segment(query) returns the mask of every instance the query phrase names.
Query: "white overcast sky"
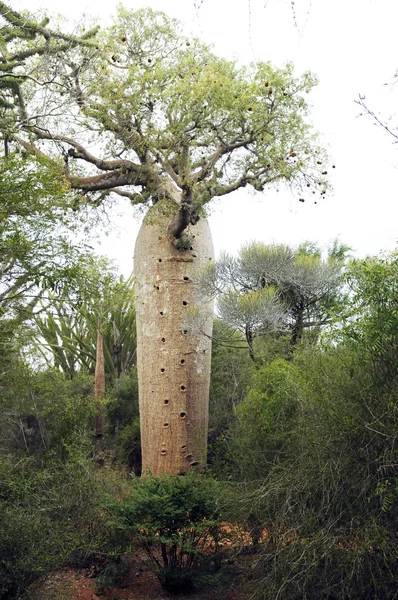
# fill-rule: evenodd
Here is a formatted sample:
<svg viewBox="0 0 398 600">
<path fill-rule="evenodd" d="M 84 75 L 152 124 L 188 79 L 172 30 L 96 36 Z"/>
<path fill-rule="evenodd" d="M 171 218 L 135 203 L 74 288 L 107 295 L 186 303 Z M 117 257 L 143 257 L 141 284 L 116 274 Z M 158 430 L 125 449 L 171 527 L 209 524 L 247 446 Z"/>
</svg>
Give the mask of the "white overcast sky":
<svg viewBox="0 0 398 600">
<path fill-rule="evenodd" d="M 358 118 L 360 108 L 354 102 L 359 93 L 366 95 L 367 102 L 374 110 L 398 125 L 398 114 L 394 115 L 398 88 L 393 86 L 393 77 L 398 65 L 397 42 L 398 0 L 295 0 L 295 17 L 290 0 L 201 0 L 123 0 L 123 6 L 133 9 L 149 6 L 163 11 L 185 22 L 186 32 L 213 43 L 217 52 L 227 57 L 235 57 L 244 62 L 255 60 L 269 60 L 278 65 L 288 60 L 295 64 L 297 74 L 309 69 L 318 75 L 320 82 L 315 92 L 311 95 L 312 119 L 336 165 L 332 180 L 335 193 L 315 205 L 309 202 L 303 204 L 281 191 L 252 195 L 244 189 L 213 203 L 210 221 L 217 255 L 222 249 L 232 253 L 248 241 L 295 244 L 308 239 L 326 246 L 336 237 L 353 248 L 358 256 L 376 254 L 383 250 L 395 248 L 398 240 L 398 147 L 393 144 L 393 139 L 374 125 L 369 117 Z M 52 13 L 60 13 L 77 22 L 90 15 L 97 15 L 105 23 L 117 6 L 110 0 L 7 0 L 11 6 L 30 10 L 45 9 Z M 131 272 L 134 242 L 140 224 L 139 218 L 124 206 L 114 213 L 118 231 L 102 242 L 101 251 L 118 260 L 124 273 Z"/>
</svg>

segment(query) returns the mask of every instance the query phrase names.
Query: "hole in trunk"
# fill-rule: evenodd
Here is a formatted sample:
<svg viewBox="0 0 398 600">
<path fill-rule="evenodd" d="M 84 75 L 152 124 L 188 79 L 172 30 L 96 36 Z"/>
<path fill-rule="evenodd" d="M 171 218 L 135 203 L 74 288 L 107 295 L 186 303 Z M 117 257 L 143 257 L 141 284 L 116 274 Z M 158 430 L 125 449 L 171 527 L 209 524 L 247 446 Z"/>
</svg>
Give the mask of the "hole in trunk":
<svg viewBox="0 0 398 600">
<path fill-rule="evenodd" d="M 185 276 L 183 277 L 184 281 L 189 281 L 189 277 L 187 276 Z"/>
<path fill-rule="evenodd" d="M 184 301 L 182 302 L 183 306 L 187 306 L 188 304 L 188 302 L 186 301 Z"/>
<path fill-rule="evenodd" d="M 165 338 L 161 338 L 161 340 L 164 344 L 165 340 L 166 342 Z"/>
<path fill-rule="evenodd" d="M 185 450 L 187 447 L 187 445 L 182 445 L 181 448 L 183 450 Z"/>
<path fill-rule="evenodd" d="M 163 261 L 162 260 L 160 257 L 158 260 L 159 263 Z"/>
<path fill-rule="evenodd" d="M 169 400 L 167 399 L 164 400 L 164 405 L 168 405 L 169 404 Z"/>
<path fill-rule="evenodd" d="M 157 290 L 161 289 L 160 288 L 159 286 L 155 285 L 154 284 L 154 288 Z"/>
<path fill-rule="evenodd" d="M 181 418 L 184 419 L 186 418 L 186 412 L 181 412 L 180 415 Z"/>
<path fill-rule="evenodd" d="M 192 467 L 199 465 L 199 461 L 192 461 L 190 464 L 191 468 Z"/>
<path fill-rule="evenodd" d="M 185 391 L 186 389 L 187 388 L 183 385 L 181 385 L 181 389 L 180 387 L 181 391 Z"/>
<path fill-rule="evenodd" d="M 192 458 L 192 454 L 187 454 L 185 457 L 188 461 L 192 460 L 193 456 Z"/>
<path fill-rule="evenodd" d="M 164 423 L 164 425 L 163 425 L 166 429 L 169 425 L 169 423 Z"/>
<path fill-rule="evenodd" d="M 168 452 L 164 449 L 162 449 L 160 453 L 162 454 L 160 455 L 166 455 L 167 453 Z"/>
<path fill-rule="evenodd" d="M 192 254 L 192 258 L 193 256 L 194 258 L 198 256 L 196 254 Z"/>
<path fill-rule="evenodd" d="M 193 249 L 192 245 L 189 249 L 191 252 Z"/>
<path fill-rule="evenodd" d="M 185 359 L 181 359 L 180 363 L 181 365 L 185 364 Z"/>
<path fill-rule="evenodd" d="M 186 330 L 184 330 L 183 333 L 185 335 L 187 335 L 188 331 Z"/>
<path fill-rule="evenodd" d="M 165 371 L 165 370 L 166 369 L 162 368 L 160 369 L 163 374 Z"/>
<path fill-rule="evenodd" d="M 164 312 L 163 314 L 163 311 L 160 311 L 160 315 L 163 316 Z"/>
</svg>

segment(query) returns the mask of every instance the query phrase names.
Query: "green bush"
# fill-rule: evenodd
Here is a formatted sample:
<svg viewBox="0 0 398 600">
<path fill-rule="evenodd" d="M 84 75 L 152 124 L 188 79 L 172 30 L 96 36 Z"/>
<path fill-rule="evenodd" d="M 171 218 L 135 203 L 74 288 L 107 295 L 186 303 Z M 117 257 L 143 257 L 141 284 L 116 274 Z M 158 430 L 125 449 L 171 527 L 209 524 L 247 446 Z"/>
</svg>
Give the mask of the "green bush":
<svg viewBox="0 0 398 600">
<path fill-rule="evenodd" d="M 226 447 L 224 437 L 236 419 L 236 409 L 245 397 L 252 375 L 252 363 L 241 335 L 233 330 L 221 321 L 215 319 L 213 330 L 214 341 L 212 347 L 210 392 L 209 397 L 209 422 L 208 445 L 208 463 L 214 473 L 225 476 Z"/>
<path fill-rule="evenodd" d="M 165 475 L 159 478 L 147 477 L 141 479 L 133 478 L 129 494 L 119 501 L 110 500 L 106 506 L 110 516 L 109 525 L 113 531 L 114 543 L 120 554 L 127 553 L 133 544 L 137 544 L 145 550 L 151 566 L 165 590 L 175 593 L 186 593 L 191 589 L 200 570 L 219 551 L 220 525 L 222 516 L 223 494 L 221 486 L 214 480 L 191 473 L 185 476 L 175 476 Z"/>
<path fill-rule="evenodd" d="M 75 454 L 74 459 L 65 464 L 55 460 L 44 465 L 33 458 L 22 459 L 17 462 L 5 457 L 0 459 L 0 600 L 9 600 L 18 598 L 28 585 L 48 572 L 68 564 L 83 564 L 86 558 L 101 551 L 105 543 L 105 539 L 100 516 L 100 485 L 92 462 Z"/>
<path fill-rule="evenodd" d="M 117 463 L 127 467 L 137 475 L 141 475 L 141 452 L 140 427 L 138 401 L 138 382 L 136 369 L 132 369 L 129 375 L 124 375 L 117 381 L 111 397 L 108 401 L 106 406 L 107 422 L 107 431 L 114 449 Z"/>
<path fill-rule="evenodd" d="M 396 593 L 394 566 L 398 560 L 397 519 L 398 486 L 395 467 L 398 457 L 394 442 L 398 429 L 398 412 L 394 400 L 398 391 L 397 381 L 381 382 L 374 371 L 378 367 L 363 348 L 351 344 L 303 350 L 291 362 L 277 361 L 257 373 L 254 386 L 238 412 L 239 420 L 235 430 L 239 450 L 235 456 L 247 466 L 236 473 L 248 492 L 237 516 L 244 522 L 255 516 L 257 529 L 267 531 L 266 540 L 261 544 L 254 574 L 254 597 L 273 600 L 277 597 L 281 600 L 392 600 Z"/>
</svg>

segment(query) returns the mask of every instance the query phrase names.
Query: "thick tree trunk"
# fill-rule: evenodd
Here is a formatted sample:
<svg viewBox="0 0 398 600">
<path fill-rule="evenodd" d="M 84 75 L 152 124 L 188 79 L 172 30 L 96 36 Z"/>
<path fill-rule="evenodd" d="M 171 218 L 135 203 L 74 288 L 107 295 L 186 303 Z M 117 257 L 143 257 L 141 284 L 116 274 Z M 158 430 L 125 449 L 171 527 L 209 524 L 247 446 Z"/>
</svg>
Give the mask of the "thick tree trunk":
<svg viewBox="0 0 398 600">
<path fill-rule="evenodd" d="M 197 293 L 193 280 L 196 271 L 214 259 L 211 236 L 206 219 L 187 229 L 187 234 L 193 242 L 187 250 L 177 250 L 170 241 L 168 227 L 178 207 L 169 201 L 161 201 L 154 206 L 146 217 L 137 238 L 134 257 L 136 289 L 137 355 L 143 472 L 158 476 L 164 473 L 178 474 L 187 472 L 194 465 L 203 464 L 206 460 L 211 349 L 213 310 L 212 303 L 207 303 L 199 309 Z M 185 326 L 188 314 L 191 310 L 202 312 L 199 317 L 203 333 L 189 330 Z"/>
</svg>

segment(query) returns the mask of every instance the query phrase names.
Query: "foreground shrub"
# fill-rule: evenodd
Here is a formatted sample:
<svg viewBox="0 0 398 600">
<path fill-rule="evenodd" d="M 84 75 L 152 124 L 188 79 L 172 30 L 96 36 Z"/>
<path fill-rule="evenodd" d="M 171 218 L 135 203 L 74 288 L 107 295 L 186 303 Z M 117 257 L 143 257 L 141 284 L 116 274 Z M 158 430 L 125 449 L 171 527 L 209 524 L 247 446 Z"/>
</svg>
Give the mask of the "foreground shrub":
<svg viewBox="0 0 398 600">
<path fill-rule="evenodd" d="M 130 493 L 119 501 L 109 501 L 107 506 L 110 516 L 110 521 L 108 525 L 112 528 L 115 545 L 120 554 L 127 553 L 133 544 L 141 546 L 145 551 L 151 566 L 164 589 L 173 593 L 185 593 L 191 590 L 200 571 L 218 554 L 221 530 L 222 506 L 223 491 L 216 481 L 192 473 L 185 476 L 175 476 L 165 475 L 160 478 L 146 477 L 141 479 L 133 478 Z"/>
</svg>

